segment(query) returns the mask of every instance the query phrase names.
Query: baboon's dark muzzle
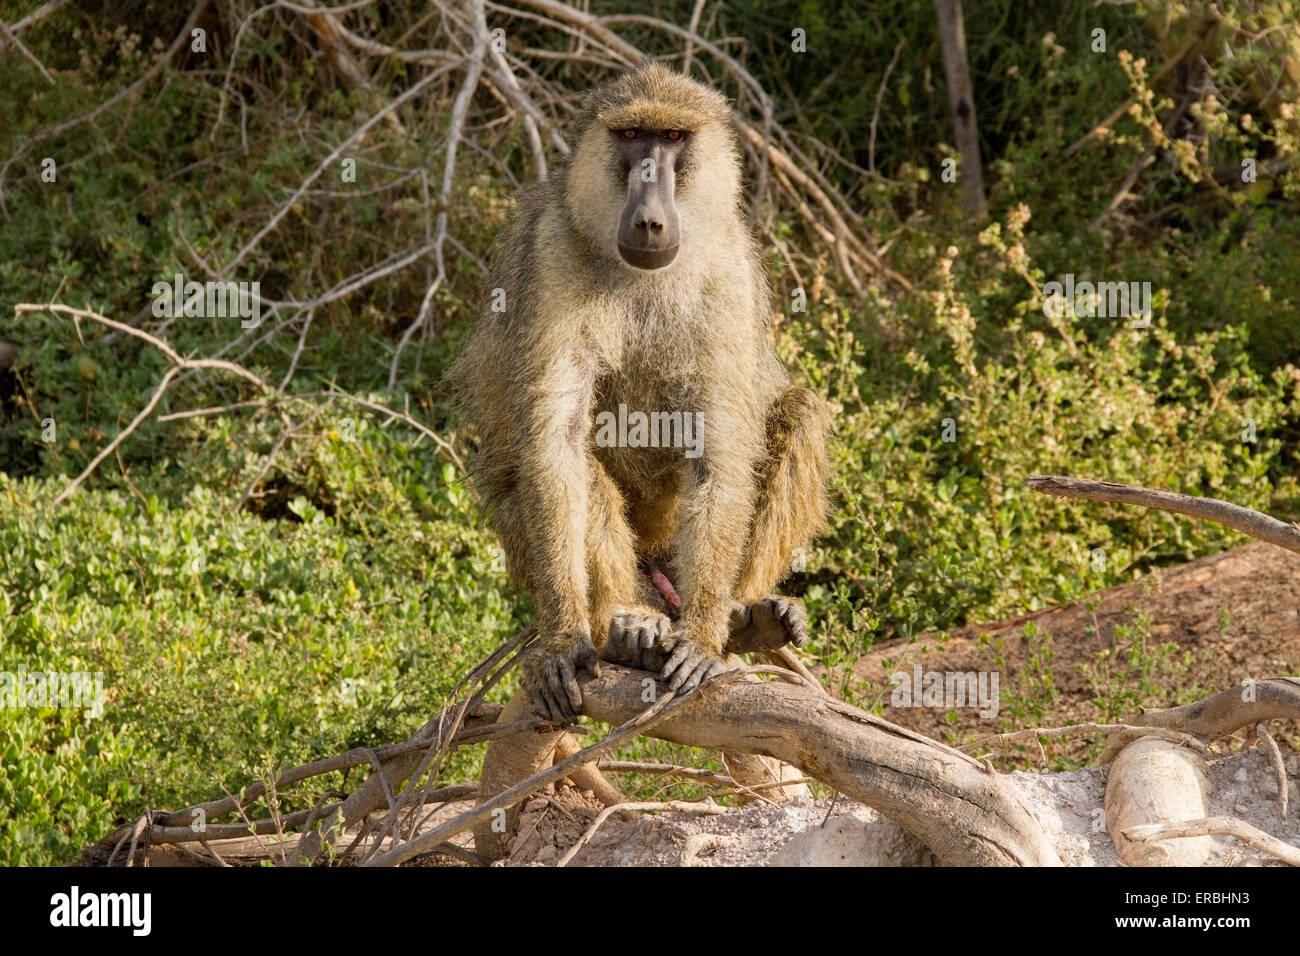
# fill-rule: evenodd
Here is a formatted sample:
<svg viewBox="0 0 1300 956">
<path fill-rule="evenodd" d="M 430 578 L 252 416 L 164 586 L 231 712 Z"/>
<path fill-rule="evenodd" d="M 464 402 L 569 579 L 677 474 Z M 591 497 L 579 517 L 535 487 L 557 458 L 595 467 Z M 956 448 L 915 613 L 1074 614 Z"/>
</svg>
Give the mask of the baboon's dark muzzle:
<svg viewBox="0 0 1300 956">
<path fill-rule="evenodd" d="M 642 170 L 634 167 L 630 173 L 627 199 L 620 220 L 618 235 L 618 249 L 625 262 L 637 268 L 651 270 L 665 267 L 675 259 L 680 243 L 679 218 L 674 199 L 674 176 L 671 162 L 655 166 L 654 178 L 647 181 Z"/>
</svg>

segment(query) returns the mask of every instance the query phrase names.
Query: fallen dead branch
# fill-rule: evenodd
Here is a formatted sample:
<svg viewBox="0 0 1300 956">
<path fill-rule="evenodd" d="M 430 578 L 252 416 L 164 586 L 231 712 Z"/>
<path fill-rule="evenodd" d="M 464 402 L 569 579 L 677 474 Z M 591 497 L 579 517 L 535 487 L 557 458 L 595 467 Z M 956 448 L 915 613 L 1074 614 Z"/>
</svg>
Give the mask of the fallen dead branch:
<svg viewBox="0 0 1300 956">
<path fill-rule="evenodd" d="M 592 717 L 621 725 L 601 741 L 554 764 L 483 803 L 408 840 L 381 834 L 358 834 L 363 854 L 377 849 L 369 865 L 394 865 L 436 848 L 632 738 L 646 732 L 677 742 L 743 753 L 760 753 L 800 766 L 843 793 L 869 801 L 930 844 L 942 860 L 955 863 L 1052 864 L 1059 862 L 1033 819 L 1001 780 L 976 760 L 815 692 L 784 669 L 762 666 L 728 672 L 681 699 L 666 690 L 648 710 L 641 702 L 645 673 L 606 664 L 601 675 L 583 688 Z M 314 859 L 346 830 L 347 806 L 372 808 L 375 774 L 346 799 L 314 809 L 315 819 L 332 818 L 328 834 L 313 829 L 290 842 L 283 832 L 304 822 L 305 810 L 277 819 L 252 820 L 197 832 L 192 828 L 196 807 L 170 814 L 151 813 L 107 835 L 98 846 L 111 849 L 129 840 L 151 844 L 207 841 L 221 848 L 220 839 L 264 832 L 278 836 L 267 848 L 291 860 Z M 404 761 L 420 758 L 414 746 L 438 747 L 437 731 L 455 729 L 464 707 L 449 705 L 440 717 L 403 744 L 373 752 L 351 752 L 281 774 L 270 788 L 264 783 L 248 787 L 238 796 L 202 805 L 211 815 L 245 810 L 255 798 L 312 775 L 389 756 L 381 766 L 394 768 L 385 791 L 399 783 Z M 518 637 L 474 671 L 480 681 L 518 645 Z M 460 789 L 429 794 L 432 801 L 465 798 L 472 790 Z M 778 675 L 795 683 L 746 681 L 754 673 Z M 442 752 L 458 740 L 442 741 Z"/>
<path fill-rule="evenodd" d="M 1300 850 L 1241 820 L 1227 817 L 1211 817 L 1201 819 L 1168 823 L 1138 825 L 1125 829 L 1124 836 L 1129 840 L 1136 842 L 1198 838 L 1217 835 L 1230 836 L 1292 866 L 1300 866 Z"/>
<path fill-rule="evenodd" d="M 1210 520 L 1300 554 L 1300 531 L 1294 526 L 1253 510 L 1217 499 L 1191 496 L 1104 481 L 1049 475 L 1032 475 L 1026 480 L 1031 489 L 1042 493 L 1089 500 L 1130 504 Z"/>
<path fill-rule="evenodd" d="M 959 747 L 964 752 L 1035 739 L 1039 737 L 1087 735 L 1096 734 L 1115 734 L 1130 741 L 1143 736 L 1152 736 L 1184 745 L 1204 755 L 1208 755 L 1208 749 L 1202 741 L 1189 734 L 1174 730 L 1138 726 L 1133 724 L 1109 724 L 1086 723 L 1052 728 L 1033 728 L 990 736 Z"/>
<path fill-rule="evenodd" d="M 652 736 L 682 744 L 729 752 L 761 754 L 789 764 L 827 785 L 874 808 L 923 841 L 942 862 L 957 865 L 1060 865 L 1038 824 L 998 774 L 967 755 L 836 700 L 803 684 L 723 680 L 746 671 L 735 671 L 708 682 L 682 702 L 691 704 L 657 719 Z M 602 675 L 583 684 L 587 715 L 612 724 L 625 724 L 641 712 L 644 672 L 602 664 Z M 500 784 L 485 766 L 484 793 L 491 793 Z M 761 672 L 785 672 L 778 668 L 748 669 Z"/>
<path fill-rule="evenodd" d="M 483 862 L 448 841 L 485 823 L 642 733 L 687 745 L 732 752 L 762 754 L 793 765 L 827 785 L 874 808 L 925 843 L 943 863 L 1049 865 L 1060 862 L 1039 827 L 1001 775 L 965 754 L 828 697 L 782 668 L 762 666 L 728 672 L 681 699 L 665 691 L 648 710 L 642 702 L 646 673 L 605 663 L 600 677 L 583 684 L 588 717 L 620 726 L 588 749 L 573 751 L 471 809 L 419 831 L 390 826 L 357 827 L 364 816 L 388 803 L 390 818 L 406 810 L 408 823 L 419 810 L 475 796 L 474 783 L 431 789 L 408 785 L 400 803 L 394 795 L 402 781 L 425 772 L 452 748 L 511 734 L 542 739 L 565 736 L 541 720 L 490 722 L 508 717 L 510 708 L 478 707 L 479 718 L 466 725 L 467 713 L 491 682 L 511 666 L 526 639 L 526 632 L 507 643 L 470 674 L 444 712 L 403 743 L 337 755 L 280 774 L 273 783 L 258 782 L 227 798 L 169 814 L 151 812 L 105 836 L 92 860 L 119 856 L 126 845 L 205 844 L 215 860 L 266 857 L 292 862 L 316 861 L 346 833 L 354 837 L 347 851 L 326 858 L 368 860 L 370 865 L 394 865 L 435 850 L 469 863 Z M 1258 715 L 1295 716 L 1300 702 L 1300 680 L 1258 681 L 1254 693 L 1265 701 L 1233 716 L 1224 695 L 1183 708 L 1143 716 L 1202 731 L 1230 731 Z M 369 764 L 377 771 L 345 798 L 281 816 L 253 820 L 244 813 L 257 799 L 303 779 L 342 768 Z M 604 770 L 677 773 L 704 783 L 734 783 L 707 772 L 669 766 L 612 761 Z M 205 832 L 191 826 L 200 807 L 209 818 L 237 811 L 245 823 L 207 825 Z M 1144 740 L 1203 759 L 1185 745 L 1147 736 Z M 601 824 L 618 809 L 635 810 L 642 804 L 619 803 L 600 816 Z M 783 681 L 750 682 L 753 674 L 775 674 Z M 1134 823 L 1123 818 L 1125 840 L 1143 842 L 1127 835 Z M 1136 723 L 1120 727 L 1127 734 L 1142 728 Z M 324 833 L 311 824 L 329 821 Z M 1152 790 L 1155 807 L 1165 798 Z"/>
</svg>

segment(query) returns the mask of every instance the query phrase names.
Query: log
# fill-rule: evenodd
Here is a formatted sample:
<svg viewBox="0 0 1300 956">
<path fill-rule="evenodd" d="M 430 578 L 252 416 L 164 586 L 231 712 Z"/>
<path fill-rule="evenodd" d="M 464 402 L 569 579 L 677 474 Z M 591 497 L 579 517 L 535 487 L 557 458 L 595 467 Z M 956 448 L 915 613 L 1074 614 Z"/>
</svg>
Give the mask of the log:
<svg viewBox="0 0 1300 956">
<path fill-rule="evenodd" d="M 724 674 L 694 691 L 697 698 L 652 726 L 650 735 L 685 745 L 771 757 L 791 765 L 876 810 L 925 843 L 942 865 L 1062 865 L 1037 822 L 1000 775 L 967 755 L 846 704 L 802 684 L 726 681 Z M 644 712 L 643 683 L 650 673 L 603 663 L 600 676 L 582 683 L 586 715 L 618 726 Z M 508 784 L 503 766 L 485 764 L 481 795 Z M 528 766 L 544 767 L 555 744 L 548 735 L 537 737 L 534 758 L 523 762 Z M 479 853 L 490 849 L 475 836 Z M 504 834 L 485 834 L 499 843 Z M 665 685 L 657 683 L 657 694 L 667 693 Z"/>
<path fill-rule="evenodd" d="M 1131 841 L 1124 832 L 1131 827 L 1178 823 L 1203 819 L 1209 815 L 1209 789 L 1207 765 L 1201 755 L 1177 743 L 1154 737 L 1144 737 L 1125 747 L 1113 763 L 1107 778 L 1104 804 L 1107 829 L 1123 862 L 1131 866 L 1204 866 L 1215 848 L 1215 840 L 1210 836 L 1144 841 Z"/>
<path fill-rule="evenodd" d="M 1052 475 L 1031 475 L 1025 480 L 1032 490 L 1042 493 L 1087 500 L 1130 504 L 1209 520 L 1300 554 L 1300 529 L 1260 512 L 1217 499 L 1200 497 L 1104 481 Z"/>
</svg>

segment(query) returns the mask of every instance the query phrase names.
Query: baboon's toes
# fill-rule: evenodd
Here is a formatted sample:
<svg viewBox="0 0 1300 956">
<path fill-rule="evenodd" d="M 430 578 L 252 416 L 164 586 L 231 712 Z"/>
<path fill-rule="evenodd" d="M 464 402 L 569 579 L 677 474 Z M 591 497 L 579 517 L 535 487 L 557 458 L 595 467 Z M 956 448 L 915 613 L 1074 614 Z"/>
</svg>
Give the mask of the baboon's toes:
<svg viewBox="0 0 1300 956">
<path fill-rule="evenodd" d="M 734 653 L 776 649 L 788 643 L 800 648 L 809 638 L 807 615 L 800 602 L 794 598 L 773 596 L 744 607 L 737 605 L 732 614 L 728 651 Z"/>
<path fill-rule="evenodd" d="M 705 680 L 723 672 L 727 668 L 724 660 L 701 643 L 681 635 L 677 635 L 674 648 L 662 668 L 661 679 L 667 682 L 671 690 L 684 694 L 692 690 Z"/>
<path fill-rule="evenodd" d="M 615 609 L 612 615 L 607 641 L 601 656 L 610 662 L 641 669 L 660 670 L 667 658 L 667 639 L 672 626 L 671 620 L 665 615 L 652 609 L 640 607 Z"/>
<path fill-rule="evenodd" d="M 785 631 L 787 641 L 797 647 L 802 647 L 809 640 L 808 621 L 806 611 L 797 599 L 786 597 L 775 597 L 763 602 Z"/>
</svg>

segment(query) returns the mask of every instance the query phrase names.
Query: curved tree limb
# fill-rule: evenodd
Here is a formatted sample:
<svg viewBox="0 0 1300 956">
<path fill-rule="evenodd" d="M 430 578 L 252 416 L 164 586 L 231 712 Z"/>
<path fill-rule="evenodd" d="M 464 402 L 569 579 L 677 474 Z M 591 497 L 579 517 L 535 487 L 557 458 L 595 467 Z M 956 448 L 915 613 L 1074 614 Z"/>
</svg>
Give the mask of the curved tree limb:
<svg viewBox="0 0 1300 956">
<path fill-rule="evenodd" d="M 1131 504 L 1210 520 L 1300 554 L 1300 528 L 1259 512 L 1217 499 L 1192 496 L 1103 481 L 1051 475 L 1032 475 L 1027 478 L 1027 485 L 1034 491 L 1073 498 Z"/>
<path fill-rule="evenodd" d="M 735 682 L 702 684 L 697 701 L 657 722 L 651 735 L 682 744 L 720 750 L 763 754 L 793 765 L 835 789 L 874 808 L 925 843 L 945 865 L 1061 865 L 1038 824 L 1001 777 L 964 754 L 798 684 Z M 582 690 L 588 716 L 620 724 L 640 711 L 644 673 L 605 664 L 600 677 L 587 682 Z"/>
<path fill-rule="evenodd" d="M 1124 836 L 1133 842 L 1140 842 L 1219 835 L 1231 836 L 1242 842 L 1293 866 L 1300 866 L 1300 850 L 1242 820 L 1226 817 L 1211 817 L 1197 820 L 1135 826 L 1124 829 Z"/>
<path fill-rule="evenodd" d="M 1146 712 L 1132 717 L 1126 722 L 1130 725 L 1159 727 L 1191 734 L 1204 740 L 1211 740 L 1230 734 L 1243 727 L 1278 718 L 1300 719 L 1300 678 L 1287 677 L 1245 681 L 1241 685 L 1204 700 L 1179 707 Z M 1121 738 L 1110 742 L 1100 757 L 1101 762 L 1110 761 L 1129 740 Z"/>
</svg>

